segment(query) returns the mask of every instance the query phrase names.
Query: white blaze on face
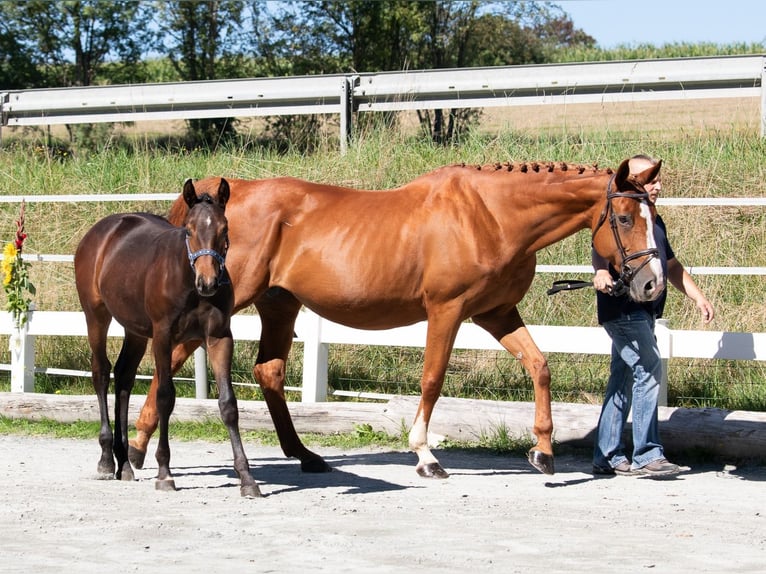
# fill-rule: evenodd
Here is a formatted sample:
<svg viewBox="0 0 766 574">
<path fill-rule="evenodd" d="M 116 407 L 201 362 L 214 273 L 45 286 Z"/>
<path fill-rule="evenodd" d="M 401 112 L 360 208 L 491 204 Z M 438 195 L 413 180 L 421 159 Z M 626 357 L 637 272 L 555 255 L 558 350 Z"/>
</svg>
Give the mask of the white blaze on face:
<svg viewBox="0 0 766 574">
<path fill-rule="evenodd" d="M 654 225 L 650 208 L 647 204 L 642 202 L 640 206 L 640 211 L 641 217 L 646 221 L 646 241 L 647 249 L 658 249 L 654 235 Z M 653 257 L 648 264 L 659 284 L 661 283 L 660 279 L 662 276 L 662 266 L 659 257 Z"/>
</svg>

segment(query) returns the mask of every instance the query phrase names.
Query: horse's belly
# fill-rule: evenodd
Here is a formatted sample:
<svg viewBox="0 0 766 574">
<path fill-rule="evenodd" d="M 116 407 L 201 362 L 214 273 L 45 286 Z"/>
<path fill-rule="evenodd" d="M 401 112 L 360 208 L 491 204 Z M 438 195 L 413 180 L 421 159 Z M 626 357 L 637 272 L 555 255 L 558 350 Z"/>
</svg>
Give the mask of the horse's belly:
<svg viewBox="0 0 766 574">
<path fill-rule="evenodd" d="M 404 326 L 426 320 L 426 314 L 421 304 L 385 301 L 368 301 L 364 302 L 340 301 L 336 300 L 330 301 L 305 300 L 299 297 L 303 304 L 318 315 L 333 322 L 357 329 L 376 330 L 386 329 Z"/>
</svg>

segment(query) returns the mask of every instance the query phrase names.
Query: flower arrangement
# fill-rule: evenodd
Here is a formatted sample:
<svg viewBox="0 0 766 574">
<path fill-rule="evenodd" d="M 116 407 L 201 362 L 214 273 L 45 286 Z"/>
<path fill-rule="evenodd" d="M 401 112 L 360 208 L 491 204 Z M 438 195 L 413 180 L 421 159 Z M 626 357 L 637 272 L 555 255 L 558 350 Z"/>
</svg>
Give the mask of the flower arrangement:
<svg viewBox="0 0 766 574">
<path fill-rule="evenodd" d="M 27 322 L 27 315 L 32 303 L 31 298 L 36 292 L 34 285 L 29 281 L 28 268 L 29 264 L 22 259 L 22 249 L 27 236 L 24 230 L 25 204 L 22 199 L 20 215 L 16 222 L 17 227 L 15 240 L 7 243 L 4 248 L 1 266 L 3 285 L 7 298 L 6 310 L 12 313 L 15 324 L 19 328 Z"/>
</svg>

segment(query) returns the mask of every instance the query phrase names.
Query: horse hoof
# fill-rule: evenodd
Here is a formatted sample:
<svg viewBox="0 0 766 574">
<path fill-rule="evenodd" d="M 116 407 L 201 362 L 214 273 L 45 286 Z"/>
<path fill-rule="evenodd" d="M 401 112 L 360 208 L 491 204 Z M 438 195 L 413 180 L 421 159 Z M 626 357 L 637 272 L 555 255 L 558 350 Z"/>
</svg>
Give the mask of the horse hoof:
<svg viewBox="0 0 766 574">
<path fill-rule="evenodd" d="M 135 479 L 133 470 L 127 462 L 123 468 L 123 469 L 118 478 L 123 481 L 134 481 Z"/>
<path fill-rule="evenodd" d="M 244 485 L 240 487 L 241 496 L 247 498 L 258 498 L 263 497 L 257 485 Z"/>
<path fill-rule="evenodd" d="M 161 479 L 163 480 L 158 479 L 155 483 L 155 489 L 161 491 L 176 491 L 176 487 L 173 479 Z"/>
<path fill-rule="evenodd" d="M 424 478 L 428 478 L 445 479 L 449 477 L 449 475 L 438 462 L 436 462 L 423 465 L 419 465 L 416 469 L 418 475 Z"/>
<path fill-rule="evenodd" d="M 302 472 L 311 473 L 322 473 L 331 472 L 332 468 L 326 463 L 324 459 L 320 457 L 305 459 L 301 461 L 301 468 Z"/>
<path fill-rule="evenodd" d="M 143 467 L 146 455 L 146 451 L 142 451 L 132 445 L 129 445 L 128 458 L 131 464 L 137 469 L 142 469 Z"/>
<path fill-rule="evenodd" d="M 100 462 L 97 467 L 98 478 L 102 480 L 110 480 L 115 478 L 115 465 L 113 461 L 111 465 Z"/>
<path fill-rule="evenodd" d="M 532 466 L 541 472 L 548 475 L 554 475 L 554 459 L 553 455 L 550 455 L 537 450 L 530 450 L 528 453 L 528 460 Z"/>
</svg>

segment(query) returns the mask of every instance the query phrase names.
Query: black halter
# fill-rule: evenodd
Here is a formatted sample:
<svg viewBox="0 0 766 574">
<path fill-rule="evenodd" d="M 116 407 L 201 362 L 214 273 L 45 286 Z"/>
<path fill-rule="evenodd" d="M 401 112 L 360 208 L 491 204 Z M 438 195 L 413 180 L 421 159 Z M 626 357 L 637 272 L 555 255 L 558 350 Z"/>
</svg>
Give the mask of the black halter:
<svg viewBox="0 0 766 574">
<path fill-rule="evenodd" d="M 634 192 L 612 191 L 612 185 L 615 178 L 614 173 L 610 179 L 607 187 L 606 204 L 592 233 L 592 240 L 608 215 L 611 229 L 622 260 L 620 274 L 612 289 L 612 295 L 619 296 L 626 293 L 633 278 L 652 258 L 658 257 L 658 248 L 648 248 L 628 255 L 621 240 L 617 227 L 616 216 L 612 207 L 611 200 L 616 197 L 630 198 L 639 201 L 648 201 L 649 197 L 647 192 Z M 629 266 L 629 261 L 648 256 L 635 270 Z"/>
<path fill-rule="evenodd" d="M 192 270 L 195 271 L 194 264 L 197 259 L 202 256 L 208 255 L 214 258 L 219 264 L 219 271 L 218 276 L 220 285 L 228 284 L 229 282 L 226 276 L 225 261 L 225 256 L 223 256 L 213 249 L 202 249 L 192 252 L 189 241 L 188 234 L 185 237 L 185 243 L 188 257 Z"/>
</svg>

